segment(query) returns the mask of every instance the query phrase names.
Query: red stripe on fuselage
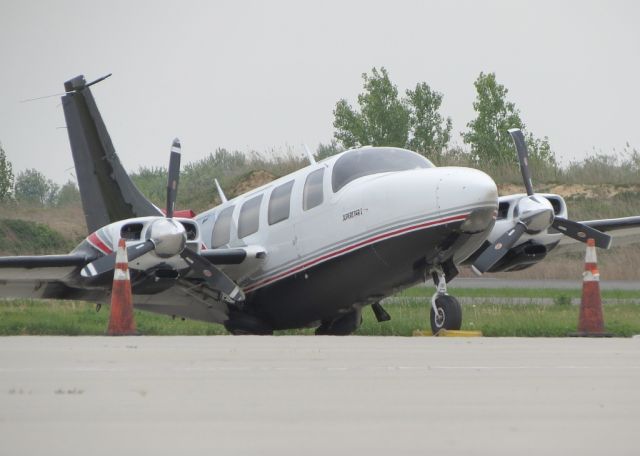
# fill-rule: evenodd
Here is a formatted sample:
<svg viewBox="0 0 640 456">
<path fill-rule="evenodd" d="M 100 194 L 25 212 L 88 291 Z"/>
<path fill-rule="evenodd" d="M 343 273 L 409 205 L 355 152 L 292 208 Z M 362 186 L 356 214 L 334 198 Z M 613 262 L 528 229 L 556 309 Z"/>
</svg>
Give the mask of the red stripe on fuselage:
<svg viewBox="0 0 640 456">
<path fill-rule="evenodd" d="M 107 244 L 103 242 L 97 234 L 95 231 L 94 233 L 93 233 L 87 237 L 87 240 L 90 244 L 103 253 L 107 255 L 113 252 L 113 251 Z"/>
<path fill-rule="evenodd" d="M 420 229 L 452 222 L 464 220 L 470 213 L 454 216 L 410 226 L 374 236 L 370 238 L 366 239 L 321 256 L 278 274 L 270 278 L 264 279 L 248 287 L 243 291 L 247 293 L 272 283 L 280 279 L 293 274 L 314 265 L 356 249 L 376 242 L 382 240 Z"/>
</svg>

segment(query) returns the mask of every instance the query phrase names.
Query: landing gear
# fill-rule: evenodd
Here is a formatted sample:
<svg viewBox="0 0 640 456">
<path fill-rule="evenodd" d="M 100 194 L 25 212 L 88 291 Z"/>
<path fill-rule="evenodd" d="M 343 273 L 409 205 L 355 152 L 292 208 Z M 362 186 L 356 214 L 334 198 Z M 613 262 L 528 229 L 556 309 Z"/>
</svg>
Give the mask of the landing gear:
<svg viewBox="0 0 640 456">
<path fill-rule="evenodd" d="M 321 326 L 318 327 L 315 332 L 316 335 L 327 335 L 342 336 L 349 335 L 356 331 L 360 326 L 362 322 L 362 312 L 361 308 L 356 308 L 332 320 L 326 320 L 322 322 Z"/>
<path fill-rule="evenodd" d="M 233 335 L 273 335 L 273 329 L 263 321 L 249 314 L 241 312 L 232 312 L 228 321 L 224 321 L 224 325 L 227 331 Z"/>
<path fill-rule="evenodd" d="M 443 295 L 436 298 L 435 303 L 436 310 L 432 307 L 430 314 L 430 322 L 432 331 L 435 335 L 440 329 L 454 330 L 458 330 L 461 328 L 462 318 L 462 311 L 460 303 L 453 296 Z"/>
<path fill-rule="evenodd" d="M 391 316 L 388 313 L 382 306 L 379 302 L 377 302 L 372 304 L 372 306 L 371 306 L 377 321 L 380 322 L 385 322 L 391 320 Z"/>
<path fill-rule="evenodd" d="M 432 296 L 431 303 L 430 322 L 432 331 L 434 334 L 442 329 L 453 330 L 460 330 L 462 322 L 462 309 L 460 303 L 452 296 L 448 295 L 445 276 L 441 268 L 435 268 L 432 274 L 434 282 L 437 286 L 436 293 Z"/>
</svg>

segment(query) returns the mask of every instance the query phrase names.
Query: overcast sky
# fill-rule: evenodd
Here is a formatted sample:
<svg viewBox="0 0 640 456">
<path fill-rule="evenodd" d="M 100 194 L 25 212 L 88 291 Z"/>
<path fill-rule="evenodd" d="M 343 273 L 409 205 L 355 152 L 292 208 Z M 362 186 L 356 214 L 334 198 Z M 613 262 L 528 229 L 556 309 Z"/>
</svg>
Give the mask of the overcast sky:
<svg viewBox="0 0 640 456">
<path fill-rule="evenodd" d="M 244 150 L 257 150 L 313 147 L 332 138 L 332 109 L 341 97 L 353 102 L 362 88 L 361 74 L 376 66 L 385 66 L 402 93 L 422 80 L 445 95 L 441 113 L 453 119 L 455 142 L 462 144 L 459 134 L 473 117 L 474 81 L 480 72 L 495 72 L 499 82 L 506 86 L 529 130 L 539 137 L 547 136 L 562 162 L 582 158 L 593 150 L 621 150 L 627 142 L 640 149 L 640 2 L 632 1 L 329 1 L 101 1 L 0 1 L 0 140 L 16 172 L 34 167 L 61 184 L 72 176 L 73 165 L 59 97 L 24 103 L 19 100 L 62 92 L 64 81 L 82 73 L 90 81 L 110 72 L 113 76 L 92 89 L 120 158 L 128 170 L 167 164 L 171 140 L 177 135 L 183 142 L 183 161 L 196 161 L 219 147 Z"/>
</svg>

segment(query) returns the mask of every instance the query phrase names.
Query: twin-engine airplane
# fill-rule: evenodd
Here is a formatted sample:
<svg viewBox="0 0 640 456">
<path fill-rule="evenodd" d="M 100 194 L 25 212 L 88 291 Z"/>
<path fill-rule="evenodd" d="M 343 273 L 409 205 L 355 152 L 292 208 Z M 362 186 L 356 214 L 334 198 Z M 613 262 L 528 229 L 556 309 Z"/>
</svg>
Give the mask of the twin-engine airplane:
<svg viewBox="0 0 640 456">
<path fill-rule="evenodd" d="M 447 283 L 457 275 L 459 265 L 467 263 L 478 273 L 523 269 L 540 261 L 566 237 L 581 241 L 594 237 L 599 247 L 608 248 L 612 239 L 604 231 L 640 228 L 640 217 L 582 222 L 568 221 L 566 204 L 560 196 L 533 192 L 523 134 L 511 129 L 527 193 L 499 198 L 495 182 L 485 173 L 471 168 L 437 167 L 420 154 L 394 147 L 365 147 L 347 151 L 316 163 L 309 153 L 311 165 L 228 201 L 220 189 L 222 204 L 192 218 L 175 211 L 180 161 L 180 143 L 176 140 L 171 148 L 166 209 L 164 213 L 148 201 L 133 184 L 120 163 L 89 87 L 102 79 L 87 84 L 82 75 L 66 82 L 62 102 L 88 230 L 91 234 L 67 255 L 0 257 L 0 296 L 87 300 L 105 304 L 109 300 L 115 260 L 114 250 L 120 238 L 126 239 L 135 307 L 151 311 L 223 324 L 232 334 L 271 334 L 274 330 L 316 326 L 316 334 L 347 335 L 360 326 L 362 308 L 371 305 L 379 322 L 390 318 L 379 302 L 398 291 L 429 279 L 438 285 L 431 302 L 431 329 L 460 329 L 463 315 L 458 301 L 447 293 Z"/>
</svg>

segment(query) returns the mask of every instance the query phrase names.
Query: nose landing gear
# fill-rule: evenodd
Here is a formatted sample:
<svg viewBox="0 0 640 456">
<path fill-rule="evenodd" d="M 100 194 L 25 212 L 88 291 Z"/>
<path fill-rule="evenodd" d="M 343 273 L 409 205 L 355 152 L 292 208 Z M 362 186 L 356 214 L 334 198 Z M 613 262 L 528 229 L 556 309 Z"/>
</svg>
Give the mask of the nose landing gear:
<svg viewBox="0 0 640 456">
<path fill-rule="evenodd" d="M 431 303 L 430 322 L 432 331 L 434 334 L 442 329 L 451 330 L 460 330 L 462 322 L 462 309 L 460 304 L 457 299 L 452 296 L 448 295 L 445 275 L 441 267 L 437 267 L 432 270 L 433 280 L 437 287 L 435 292 L 431 299 Z"/>
</svg>

